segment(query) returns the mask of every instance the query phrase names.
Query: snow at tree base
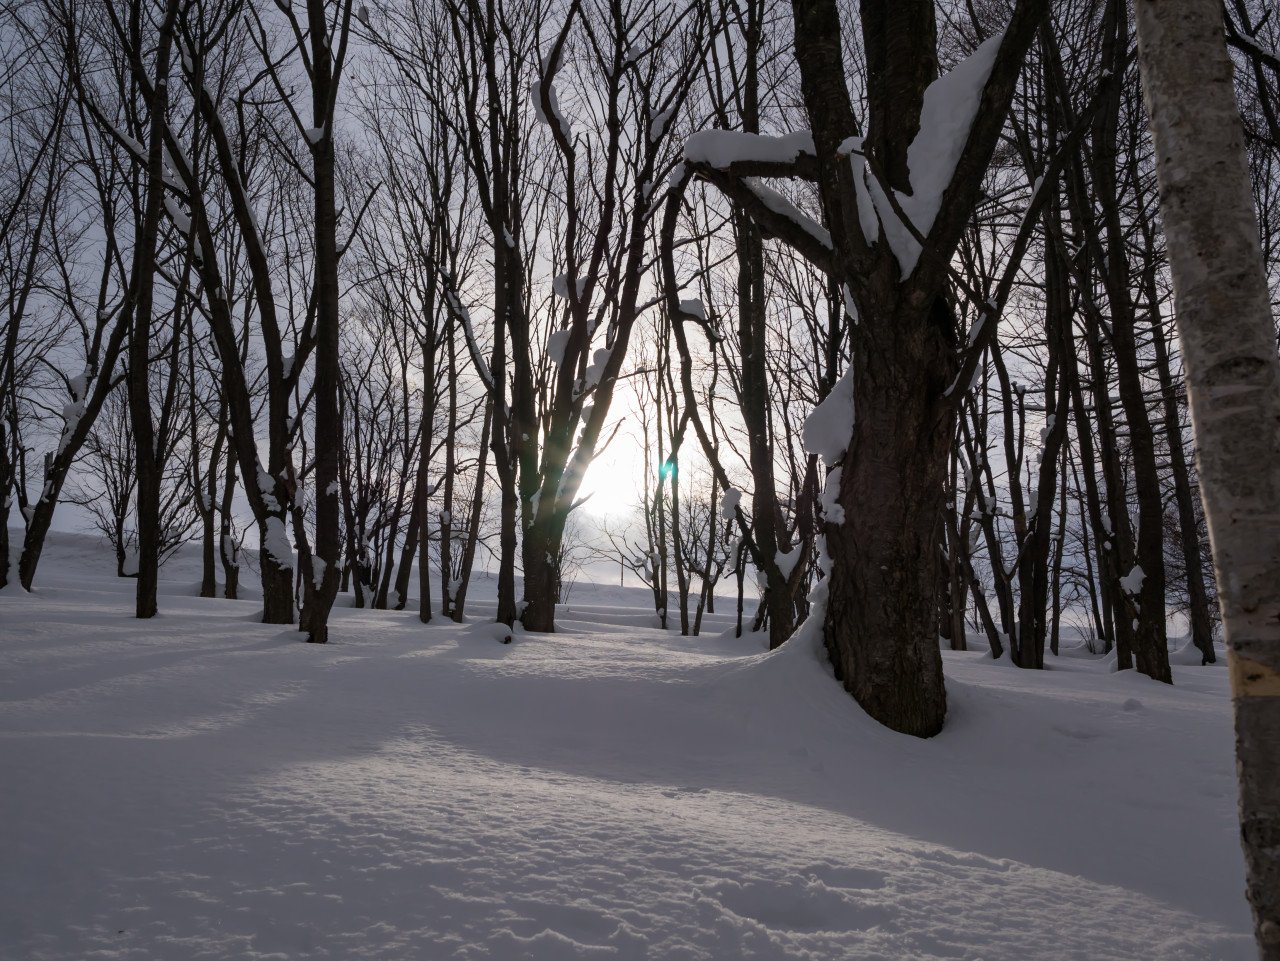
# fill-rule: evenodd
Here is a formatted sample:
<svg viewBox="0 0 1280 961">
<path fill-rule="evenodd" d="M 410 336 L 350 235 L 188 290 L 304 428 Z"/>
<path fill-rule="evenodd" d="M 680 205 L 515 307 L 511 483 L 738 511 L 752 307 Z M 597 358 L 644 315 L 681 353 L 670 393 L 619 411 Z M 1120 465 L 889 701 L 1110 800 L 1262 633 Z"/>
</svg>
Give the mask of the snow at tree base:
<svg viewBox="0 0 1280 961">
<path fill-rule="evenodd" d="M 1172 687 L 1067 646 L 1046 671 L 1017 670 L 980 651 L 944 652 L 950 708 L 944 732 L 928 741 L 897 735 L 872 722 L 843 691 L 810 640 L 765 653 L 763 637 L 733 638 L 731 614 L 707 615 L 711 630 L 696 639 L 654 629 L 647 590 L 579 583 L 557 615 L 558 634 L 493 637 L 491 580 L 475 583 L 474 624 L 419 624 L 415 613 L 335 608 L 328 646 L 301 645 L 296 628 L 259 624 L 260 602 L 193 598 L 199 559 L 183 551 L 162 571 L 160 617 L 134 620 L 132 581 L 115 577 L 111 553 L 86 537 L 54 533 L 37 590 L 0 592 L 0 958 L 9 959 L 642 959 L 1009 959 L 1227 959 L 1255 957 L 1243 895 L 1226 670 L 1176 653 Z"/>
</svg>

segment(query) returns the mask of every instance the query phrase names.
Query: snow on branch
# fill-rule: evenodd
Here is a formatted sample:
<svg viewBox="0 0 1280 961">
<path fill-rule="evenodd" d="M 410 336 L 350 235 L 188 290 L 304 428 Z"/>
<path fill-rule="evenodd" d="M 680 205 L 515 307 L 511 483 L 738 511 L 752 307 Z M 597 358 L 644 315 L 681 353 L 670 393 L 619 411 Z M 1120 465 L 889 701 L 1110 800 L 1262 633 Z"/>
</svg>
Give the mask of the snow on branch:
<svg viewBox="0 0 1280 961">
<path fill-rule="evenodd" d="M 772 212 L 790 221 L 828 250 L 834 250 L 830 232 L 800 210 L 785 197 L 765 184 L 757 178 L 744 178 L 744 186 L 749 190 Z"/>
<path fill-rule="evenodd" d="M 269 516 L 264 520 L 261 538 L 261 548 L 265 559 L 270 559 L 279 569 L 293 571 L 294 550 L 289 540 L 283 521 L 279 517 Z"/>
<path fill-rule="evenodd" d="M 571 7 L 568 15 L 548 54 L 543 59 L 539 78 L 531 90 L 536 119 L 550 127 L 561 151 L 568 156 L 573 154 L 571 125 L 561 111 L 554 82 L 562 63 L 563 52 L 577 9 L 576 4 Z"/>
<path fill-rule="evenodd" d="M 117 141 L 125 147 L 135 160 L 144 165 L 147 161 L 147 152 L 143 144 L 131 136 L 122 129 L 104 117 L 103 121 Z"/>
<path fill-rule="evenodd" d="M 805 451 L 819 455 L 828 468 L 833 467 L 843 456 L 852 437 L 854 421 L 853 372 L 850 367 L 835 384 L 827 396 L 810 413 L 803 424 L 802 441 Z"/>
<path fill-rule="evenodd" d="M 561 366 L 564 361 L 564 354 L 572 332 L 567 329 L 554 331 L 548 339 L 547 356 L 550 362 L 557 367 Z"/>
<path fill-rule="evenodd" d="M 648 134 L 650 143 L 658 143 L 665 134 L 676 111 L 675 107 L 671 107 L 658 113 L 650 122 Z"/>
<path fill-rule="evenodd" d="M 553 82 L 548 78 L 535 85 L 533 92 L 533 104 L 536 116 L 539 122 L 561 130 L 566 140 L 570 140 L 572 136 L 572 129 L 570 124 L 560 111 L 556 89 Z"/>
<path fill-rule="evenodd" d="M 684 156 L 687 161 L 722 170 L 746 164 L 788 165 L 797 163 L 803 158 L 814 158 L 815 150 L 811 132 L 807 130 L 797 131 L 781 136 L 769 136 L 719 129 L 700 131 L 689 136 L 685 142 Z"/>
<path fill-rule="evenodd" d="M 484 359 L 472 327 L 470 311 L 463 305 L 452 288 L 446 285 L 444 292 L 444 296 L 446 303 L 454 315 L 462 325 L 468 350 L 479 375 L 490 392 L 494 392 L 497 388 L 492 372 Z"/>
<path fill-rule="evenodd" d="M 1004 35 L 1003 30 L 980 44 L 970 56 L 931 83 L 924 93 L 919 131 L 908 149 L 907 159 L 911 186 L 909 195 L 894 190 L 896 205 L 909 220 L 914 232 L 927 237 L 940 210 L 944 193 L 950 184 L 967 142 Z M 890 247 L 898 261 L 902 278 L 909 277 L 917 265 L 922 249 L 912 230 L 899 218 L 881 183 L 873 176 L 870 185 L 870 193 Z M 859 210 L 864 232 L 867 226 Z"/>
</svg>

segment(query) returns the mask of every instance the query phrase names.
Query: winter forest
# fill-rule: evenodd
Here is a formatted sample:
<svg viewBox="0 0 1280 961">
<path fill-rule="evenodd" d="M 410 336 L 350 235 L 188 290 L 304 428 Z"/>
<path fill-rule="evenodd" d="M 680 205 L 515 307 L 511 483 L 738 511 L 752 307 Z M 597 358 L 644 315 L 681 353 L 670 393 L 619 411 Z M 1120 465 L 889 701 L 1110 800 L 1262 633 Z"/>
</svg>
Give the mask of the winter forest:
<svg viewBox="0 0 1280 961">
<path fill-rule="evenodd" d="M 163 0 L 0 0 L 0 783 L 0 958 L 773 959 L 1280 959 L 1280 339 L 1280 8 L 1265 0 Z"/>
</svg>

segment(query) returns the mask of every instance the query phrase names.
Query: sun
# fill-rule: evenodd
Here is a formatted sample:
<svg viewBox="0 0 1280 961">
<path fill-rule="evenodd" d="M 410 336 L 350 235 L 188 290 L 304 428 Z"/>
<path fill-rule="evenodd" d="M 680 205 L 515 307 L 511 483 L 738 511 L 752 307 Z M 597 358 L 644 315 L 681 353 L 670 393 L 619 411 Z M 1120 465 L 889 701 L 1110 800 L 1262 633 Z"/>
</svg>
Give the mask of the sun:
<svg viewBox="0 0 1280 961">
<path fill-rule="evenodd" d="M 618 436 L 610 446 L 597 457 L 587 469 L 579 496 L 586 499 L 582 509 L 599 517 L 617 517 L 631 513 L 639 503 L 643 466 L 642 454 L 630 438 Z"/>
</svg>

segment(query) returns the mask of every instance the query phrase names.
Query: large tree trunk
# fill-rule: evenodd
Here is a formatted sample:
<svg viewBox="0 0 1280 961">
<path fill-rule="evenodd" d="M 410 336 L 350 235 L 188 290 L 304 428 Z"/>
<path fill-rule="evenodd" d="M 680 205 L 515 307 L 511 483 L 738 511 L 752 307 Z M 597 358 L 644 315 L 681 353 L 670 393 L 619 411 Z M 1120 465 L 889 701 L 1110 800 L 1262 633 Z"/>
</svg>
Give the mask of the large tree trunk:
<svg viewBox="0 0 1280 961">
<path fill-rule="evenodd" d="M 267 515 L 258 524 L 260 543 L 277 543 L 281 551 L 287 550 L 284 557 L 279 557 L 268 548 L 259 551 L 260 577 L 264 603 L 263 624 L 294 624 L 294 566 L 297 554 L 288 540 L 285 521 L 276 515 Z"/>
<path fill-rule="evenodd" d="M 1136 3 L 1140 63 L 1155 145 L 1162 211 L 1175 294 L 1176 314 L 1198 455 L 1197 463 L 1219 588 L 1235 711 L 1242 839 L 1247 869 L 1247 889 L 1262 961 L 1280 960 L 1280 510 L 1280 373 L 1271 308 L 1229 58 L 1224 47 L 1221 5 L 1213 0 L 1166 0 Z"/>
<path fill-rule="evenodd" d="M 824 637 L 839 679 L 871 716 L 896 731 L 926 738 L 940 732 L 947 711 L 935 612 L 941 571 L 933 560 L 939 556 L 948 458 L 951 446 L 951 419 L 938 417 L 935 400 L 954 374 L 950 354 L 924 317 L 907 315 L 903 311 L 881 330 L 894 333 L 893 342 L 874 354 L 861 352 L 854 356 L 854 434 L 841 473 L 839 501 L 845 515 L 844 524 L 826 524 L 827 548 L 832 564 Z"/>
<path fill-rule="evenodd" d="M 863 127 L 850 100 L 838 3 L 833 0 L 792 0 L 801 94 L 814 142 L 817 182 L 831 237 L 829 270 L 855 301 L 861 320 L 851 329 L 854 407 L 852 436 L 842 460 L 838 496 L 843 519 L 828 518 L 824 531 L 833 566 L 823 634 L 836 673 L 867 712 L 890 729 L 926 737 L 940 731 L 946 710 L 936 613 L 947 459 L 951 444 L 958 370 L 954 320 L 946 306 L 947 268 L 980 193 L 982 178 L 1000 134 L 1027 48 L 1048 6 L 1044 0 L 1018 0 L 975 108 L 971 128 L 940 200 L 940 206 L 915 261 L 898 260 L 880 228 L 876 237 L 865 236 L 849 146 L 865 128 L 859 151 L 883 188 L 913 193 L 906 153 L 919 130 L 925 90 L 937 74 L 936 29 L 932 0 L 863 0 L 861 12 L 868 109 Z M 771 232 L 782 231 L 798 249 L 814 250 L 789 224 L 772 221 Z"/>
<path fill-rule="evenodd" d="M 525 605 L 520 619 L 525 629 L 532 632 L 555 632 L 555 611 L 558 593 L 558 566 L 555 559 L 559 556 L 561 534 L 549 526 L 555 522 L 555 516 L 546 516 L 526 529 L 522 545 Z"/>
</svg>

